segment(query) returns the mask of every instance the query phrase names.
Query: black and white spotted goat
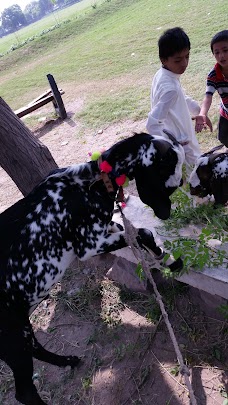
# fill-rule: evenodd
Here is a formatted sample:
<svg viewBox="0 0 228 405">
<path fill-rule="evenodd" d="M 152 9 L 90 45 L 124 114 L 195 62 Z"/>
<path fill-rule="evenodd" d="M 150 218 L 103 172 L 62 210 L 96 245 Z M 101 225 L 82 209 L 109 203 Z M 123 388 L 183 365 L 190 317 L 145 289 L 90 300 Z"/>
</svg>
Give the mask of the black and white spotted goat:
<svg viewBox="0 0 228 405">
<path fill-rule="evenodd" d="M 203 198 L 209 195 L 214 195 L 215 205 L 225 205 L 228 201 L 228 150 L 225 152 L 215 153 L 224 146 L 220 145 L 205 153 L 199 157 L 192 173 L 189 180 L 190 186 L 190 191 L 192 195 L 195 195 Z"/>
<path fill-rule="evenodd" d="M 62 277 L 66 269 L 75 257 L 85 260 L 95 255 L 112 251 L 126 246 L 123 228 L 117 232 L 110 232 L 115 197 L 118 189 L 116 178 L 124 174 L 131 179 L 135 179 L 139 195 L 142 201 L 151 207 L 159 218 L 166 219 L 170 216 L 171 205 L 169 197 L 181 183 L 184 149 L 171 141 L 141 133 L 119 142 L 103 153 L 99 161 L 94 161 L 54 171 L 46 178 L 27 196 L 5 211 L 0 216 L 0 358 L 8 364 L 14 375 L 17 400 L 23 404 L 32 405 L 44 404 L 33 383 L 33 357 L 58 366 L 76 366 L 80 360 L 77 356 L 62 356 L 49 352 L 40 345 L 36 339 L 29 320 L 29 315 L 42 300 L 47 297 L 50 290 Z M 158 258 L 162 252 L 155 242 L 152 233 L 144 229 L 138 229 L 138 240 L 153 251 Z M 111 168 L 104 181 L 100 168 L 101 161 L 107 163 Z M 181 267 L 181 259 L 169 265 L 172 270 Z M 112 187 L 110 192 L 105 185 L 107 178 Z"/>
</svg>

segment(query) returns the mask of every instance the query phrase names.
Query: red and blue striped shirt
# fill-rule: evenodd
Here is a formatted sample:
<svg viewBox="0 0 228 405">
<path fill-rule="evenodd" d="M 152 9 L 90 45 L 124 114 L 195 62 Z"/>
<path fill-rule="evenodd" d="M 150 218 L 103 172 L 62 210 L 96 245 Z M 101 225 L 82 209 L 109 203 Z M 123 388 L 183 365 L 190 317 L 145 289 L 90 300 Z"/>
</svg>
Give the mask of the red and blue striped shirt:
<svg viewBox="0 0 228 405">
<path fill-rule="evenodd" d="M 216 90 L 217 90 L 221 100 L 220 109 L 220 115 L 227 119 L 228 121 L 228 79 L 226 79 L 222 72 L 220 65 L 217 62 L 213 69 L 209 72 L 207 79 L 206 88 L 206 94 L 208 94 L 213 95 Z"/>
</svg>

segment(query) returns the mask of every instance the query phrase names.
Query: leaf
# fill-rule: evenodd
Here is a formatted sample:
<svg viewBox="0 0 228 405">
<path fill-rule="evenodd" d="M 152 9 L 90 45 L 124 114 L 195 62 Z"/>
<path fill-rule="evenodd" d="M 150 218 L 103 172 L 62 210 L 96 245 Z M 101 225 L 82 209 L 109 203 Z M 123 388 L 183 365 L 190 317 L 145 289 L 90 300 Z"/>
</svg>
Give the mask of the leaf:
<svg viewBox="0 0 228 405">
<path fill-rule="evenodd" d="M 179 372 L 179 368 L 180 367 L 176 366 L 174 367 L 170 370 L 170 373 L 175 376 L 178 376 Z"/>
<path fill-rule="evenodd" d="M 214 348 L 214 356 L 216 359 L 220 361 L 221 359 L 221 352 L 218 348 Z"/>
<path fill-rule="evenodd" d="M 201 232 L 203 232 L 201 233 L 207 236 L 211 235 L 212 233 L 212 231 L 211 230 L 207 228 L 203 228 Z"/>
<path fill-rule="evenodd" d="M 163 261 L 165 264 L 168 259 L 169 259 L 170 255 L 167 253 L 166 253 L 163 259 Z"/>
<path fill-rule="evenodd" d="M 176 249 L 173 253 L 174 259 L 176 260 L 182 255 L 182 251 L 179 247 L 179 249 Z"/>
<path fill-rule="evenodd" d="M 136 271 L 135 269 L 137 276 L 138 276 L 140 280 L 144 280 L 145 278 L 144 272 L 142 266 L 140 262 L 137 264 Z"/>
</svg>

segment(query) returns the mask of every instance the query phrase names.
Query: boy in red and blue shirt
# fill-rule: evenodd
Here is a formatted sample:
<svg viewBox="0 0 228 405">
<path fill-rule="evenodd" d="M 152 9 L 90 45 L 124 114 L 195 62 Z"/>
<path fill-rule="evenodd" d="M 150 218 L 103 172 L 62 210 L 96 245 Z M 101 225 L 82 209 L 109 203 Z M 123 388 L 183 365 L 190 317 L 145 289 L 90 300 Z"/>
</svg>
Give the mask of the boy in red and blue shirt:
<svg viewBox="0 0 228 405">
<path fill-rule="evenodd" d="M 206 123 L 207 114 L 210 108 L 212 101 L 213 94 L 217 91 L 220 97 L 220 115 L 218 129 L 218 139 L 228 148 L 228 30 L 223 30 L 214 36 L 211 41 L 211 50 L 217 62 L 213 69 L 209 73 L 207 79 L 206 88 L 206 92 L 201 108 L 199 116 L 196 119 L 196 131 L 201 132 Z M 212 124 L 211 127 L 212 130 Z"/>
</svg>

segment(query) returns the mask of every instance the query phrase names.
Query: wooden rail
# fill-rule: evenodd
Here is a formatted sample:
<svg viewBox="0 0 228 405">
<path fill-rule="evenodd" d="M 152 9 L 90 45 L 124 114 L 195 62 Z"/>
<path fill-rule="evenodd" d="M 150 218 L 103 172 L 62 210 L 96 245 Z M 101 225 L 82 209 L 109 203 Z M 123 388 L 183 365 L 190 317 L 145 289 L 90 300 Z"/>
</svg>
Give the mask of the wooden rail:
<svg viewBox="0 0 228 405">
<path fill-rule="evenodd" d="M 52 102 L 54 101 L 54 97 L 50 89 L 34 100 L 26 106 L 22 107 L 14 112 L 20 118 L 36 110 L 50 102 Z M 64 94 L 64 91 L 60 90 L 59 90 L 61 95 Z"/>
<path fill-rule="evenodd" d="M 55 81 L 53 76 L 49 74 L 47 76 L 51 89 L 46 91 L 32 101 L 27 105 L 23 107 L 22 107 L 15 111 L 15 114 L 20 118 L 36 110 L 50 102 L 52 102 L 57 114 L 63 119 L 67 117 L 66 111 L 63 103 L 61 95 L 64 94 L 64 90 L 58 88 Z"/>
</svg>

